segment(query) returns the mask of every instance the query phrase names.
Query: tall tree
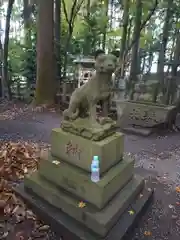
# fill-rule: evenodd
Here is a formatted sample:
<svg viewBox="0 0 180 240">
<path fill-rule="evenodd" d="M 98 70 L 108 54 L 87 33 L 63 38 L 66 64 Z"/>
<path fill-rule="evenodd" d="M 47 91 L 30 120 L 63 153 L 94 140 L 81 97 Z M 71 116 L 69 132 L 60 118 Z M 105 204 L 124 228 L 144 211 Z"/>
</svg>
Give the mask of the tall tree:
<svg viewBox="0 0 180 240">
<path fill-rule="evenodd" d="M 124 12 L 123 13 L 123 30 L 121 42 L 120 55 L 121 72 L 121 77 L 124 77 L 124 54 L 125 50 L 127 47 L 126 43 L 127 41 L 128 26 L 129 20 L 129 12 L 130 4 L 130 0 L 124 0 L 123 3 Z"/>
<path fill-rule="evenodd" d="M 59 81 L 61 77 L 61 38 L 60 40 L 61 32 L 61 0 L 55 0 L 55 48 L 56 52 L 55 50 L 56 56 L 56 76 Z"/>
<path fill-rule="evenodd" d="M 53 16 L 54 4 L 52 0 L 38 0 L 38 7 L 37 30 L 37 80 L 35 97 L 34 102 L 36 104 L 52 104 L 54 103 L 56 87 L 55 73 L 54 44 L 54 31 Z"/>
<path fill-rule="evenodd" d="M 174 58 L 171 64 L 172 65 L 171 78 L 168 80 L 167 89 L 165 96 L 164 103 L 166 104 L 173 103 L 175 99 L 175 97 L 177 86 L 177 76 L 178 72 L 177 70 L 180 65 L 180 29 L 175 29 L 177 30 L 176 37 L 174 52 Z"/>
<path fill-rule="evenodd" d="M 3 88 L 4 86 L 3 93 L 4 95 L 8 95 L 7 96 L 10 100 L 12 96 L 11 95 L 10 84 L 8 76 L 8 53 L 9 39 L 10 23 L 11 17 L 13 6 L 15 0 L 9 0 L 8 2 L 6 18 L 5 33 L 4 47 L 3 52 L 3 72 L 2 77 L 3 81 Z"/>
<path fill-rule="evenodd" d="M 87 26 L 87 30 L 89 32 L 85 35 L 85 42 L 86 44 L 84 50 L 83 48 L 84 52 L 83 50 L 84 55 L 88 55 L 90 52 L 91 45 L 91 41 L 89 41 L 89 35 L 88 33 L 90 33 L 90 27 L 88 23 Z M 86 12 L 84 18 L 85 21 L 83 21 L 89 23 L 91 20 L 91 0 L 87 0 L 86 5 Z"/>
<path fill-rule="evenodd" d="M 2 64 L 3 52 L 3 48 L 1 38 L 1 24 L 2 26 L 1 22 L 1 18 L 0 20 L 0 97 L 2 97 L 2 89 L 3 91 L 2 86 Z"/>
<path fill-rule="evenodd" d="M 160 48 L 159 53 L 157 70 L 158 78 L 158 83 L 156 87 L 154 92 L 153 101 L 156 102 L 157 97 L 160 90 L 164 93 L 165 86 L 164 85 L 164 73 L 165 57 L 166 49 L 168 41 L 169 35 L 169 31 L 170 29 L 173 12 L 173 0 L 168 0 L 167 2 L 167 6 L 165 19 L 163 29 L 162 38 L 160 44 Z"/>
<path fill-rule="evenodd" d="M 24 31 L 25 35 L 24 39 L 24 43 L 26 50 L 25 54 L 24 55 L 24 59 L 23 64 L 27 67 L 24 69 L 28 69 L 30 70 L 32 65 L 31 66 L 32 62 L 31 60 L 32 58 L 32 54 L 29 53 L 33 51 L 32 48 L 32 13 L 34 12 L 35 8 L 34 4 L 29 1 L 30 0 L 23 0 L 23 13 Z M 30 84 L 33 82 L 31 81 L 36 79 L 32 79 L 32 75 L 28 73 L 32 71 L 27 71 L 26 70 L 23 72 L 29 72 L 23 75 L 27 76 L 26 77 L 27 82 L 27 86 L 30 87 Z"/>
<path fill-rule="evenodd" d="M 23 0 L 23 6 L 24 4 L 23 11 L 23 18 L 24 22 L 25 38 L 25 45 L 30 46 L 31 46 L 31 16 L 33 8 L 33 6 L 34 5 L 30 4 L 29 0 Z"/>
<path fill-rule="evenodd" d="M 123 59 L 125 62 L 124 64 L 123 62 L 123 66 L 126 62 L 126 59 L 129 59 L 129 55 L 128 57 L 129 52 L 137 42 L 138 40 L 138 46 L 139 44 L 139 39 L 141 31 L 146 27 L 146 25 L 149 21 L 153 15 L 157 8 L 159 3 L 159 0 L 155 0 L 155 1 L 152 7 L 149 11 L 149 14 L 147 16 L 142 22 L 140 26 L 139 28 L 138 26 L 139 32 L 137 32 L 133 31 L 133 37 L 132 41 L 130 41 L 132 25 L 132 18 L 133 17 L 129 18 L 129 24 L 127 31 L 127 35 L 126 48 L 124 52 L 123 53 Z M 115 72 L 116 76 L 118 76 L 120 75 L 122 62 L 120 62 L 118 67 Z M 136 8 L 136 16 L 138 19 L 137 13 L 141 11 L 142 11 L 142 9 L 138 9 Z M 135 4 L 136 4 L 136 6 L 140 3 L 137 0 Z M 142 13 L 141 14 L 142 16 Z"/>
<path fill-rule="evenodd" d="M 132 99 L 134 94 L 134 86 L 137 81 L 137 76 L 139 67 L 138 65 L 139 61 L 137 61 L 139 58 L 139 41 L 141 29 L 142 10 L 142 0 L 137 0 L 136 3 L 136 11 L 134 23 L 133 37 L 133 41 L 135 42 L 132 48 L 132 52 L 131 65 L 130 72 L 131 92 L 130 98 Z"/>
<path fill-rule="evenodd" d="M 109 0 L 105 0 L 104 2 L 103 0 L 103 5 L 104 15 L 106 19 L 105 19 L 106 21 L 104 27 L 103 35 L 102 44 L 102 48 L 105 52 L 106 42 L 107 31 L 108 25 L 108 14 L 109 4 Z"/>
<path fill-rule="evenodd" d="M 70 13 L 69 13 L 67 5 L 67 2 L 64 0 L 62 0 L 62 5 L 65 17 L 65 19 L 68 25 L 68 30 L 66 44 L 64 51 L 65 56 L 64 56 L 63 73 L 63 78 L 67 77 L 66 76 L 66 71 L 68 56 L 67 54 L 71 39 L 72 39 L 72 37 L 74 26 L 75 20 L 77 16 L 77 15 L 81 8 L 85 0 L 73 0 L 71 8 Z"/>
</svg>

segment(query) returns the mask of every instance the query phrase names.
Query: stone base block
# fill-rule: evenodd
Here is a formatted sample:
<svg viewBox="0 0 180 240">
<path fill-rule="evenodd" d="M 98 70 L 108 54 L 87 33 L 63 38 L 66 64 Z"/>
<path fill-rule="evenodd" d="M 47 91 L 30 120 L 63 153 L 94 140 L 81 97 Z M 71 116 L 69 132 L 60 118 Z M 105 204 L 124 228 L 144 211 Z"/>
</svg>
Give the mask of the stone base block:
<svg viewBox="0 0 180 240">
<path fill-rule="evenodd" d="M 99 208 L 103 208 L 106 204 L 119 190 L 123 188 L 126 183 L 132 178 L 134 170 L 134 160 L 128 157 L 124 157 L 123 160 L 118 163 L 113 167 L 105 174 L 102 177 L 99 182 L 93 183 L 91 180 L 90 174 L 83 170 L 67 163 L 62 161 L 59 162 L 57 158 L 54 157 L 50 154 L 45 154 L 41 162 L 39 169 L 39 174 L 57 186 L 61 187 L 81 198 L 82 200 L 86 200 L 87 202 L 91 203 Z"/>
<path fill-rule="evenodd" d="M 134 177 L 121 191 L 117 193 L 104 209 L 100 210 L 87 203 L 85 207 L 81 208 L 79 206 L 81 199 L 76 198 L 72 195 L 66 192 L 61 189 L 57 188 L 52 184 L 45 180 L 41 178 L 37 171 L 32 176 L 25 179 L 25 186 L 27 190 L 29 189 L 37 195 L 49 203 L 53 206 L 67 214 L 100 236 L 104 237 L 113 226 L 118 220 L 118 219 L 126 209 L 132 202 L 134 198 L 138 195 L 144 186 L 144 182 L 142 178 L 138 176 Z"/>
<path fill-rule="evenodd" d="M 77 118 L 77 119 L 73 121 L 69 121 L 63 120 L 61 123 L 61 127 L 64 131 L 80 136 L 84 138 L 89 139 L 93 141 L 99 141 L 115 133 L 116 126 L 116 122 L 114 121 L 110 118 L 100 118 L 99 121 L 100 121 L 104 124 L 99 124 L 97 123 L 96 127 L 92 125 L 90 118 Z"/>
<path fill-rule="evenodd" d="M 127 133 L 132 134 L 143 136 L 150 136 L 151 134 L 155 132 L 155 128 L 145 128 L 139 127 L 127 126 L 129 127 L 124 127 L 123 130 L 123 132 Z"/>
<path fill-rule="evenodd" d="M 132 230 L 133 227 L 137 225 L 138 220 L 144 213 L 152 199 L 153 192 L 148 189 L 143 188 L 139 195 L 136 196 L 128 207 L 124 212 L 118 219 L 116 223 L 110 230 L 105 237 L 100 236 L 87 228 L 77 221 L 72 218 L 62 211 L 40 198 L 31 191 L 27 192 L 24 187 L 24 184 L 22 184 L 16 188 L 15 192 L 22 197 L 27 205 L 32 208 L 32 209 L 46 224 L 50 225 L 52 229 L 64 239 L 83 240 L 123 240 L 125 235 L 128 240 L 128 235 Z M 134 214 L 129 214 L 133 209 Z"/>
<path fill-rule="evenodd" d="M 123 154 L 124 146 L 124 134 L 117 132 L 101 141 L 96 142 L 91 140 L 85 139 L 81 137 L 64 131 L 60 128 L 52 129 L 51 140 L 51 151 L 52 155 L 69 163 L 90 172 L 90 168 L 92 160 L 95 155 L 99 156 L 100 162 L 100 169 L 101 173 L 105 172 L 118 162 L 122 158 Z"/>
</svg>

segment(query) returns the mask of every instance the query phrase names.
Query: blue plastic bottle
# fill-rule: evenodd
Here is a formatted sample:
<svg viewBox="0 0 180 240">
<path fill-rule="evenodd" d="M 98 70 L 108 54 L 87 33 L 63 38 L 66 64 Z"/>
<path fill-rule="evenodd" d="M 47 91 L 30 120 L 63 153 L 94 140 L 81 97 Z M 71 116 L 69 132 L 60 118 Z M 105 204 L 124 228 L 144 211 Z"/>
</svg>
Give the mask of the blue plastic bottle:
<svg viewBox="0 0 180 240">
<path fill-rule="evenodd" d="M 92 161 L 91 168 L 91 181 L 94 182 L 98 182 L 100 179 L 100 173 L 99 169 L 100 171 L 99 164 L 99 160 L 98 156 L 94 156 Z"/>
</svg>

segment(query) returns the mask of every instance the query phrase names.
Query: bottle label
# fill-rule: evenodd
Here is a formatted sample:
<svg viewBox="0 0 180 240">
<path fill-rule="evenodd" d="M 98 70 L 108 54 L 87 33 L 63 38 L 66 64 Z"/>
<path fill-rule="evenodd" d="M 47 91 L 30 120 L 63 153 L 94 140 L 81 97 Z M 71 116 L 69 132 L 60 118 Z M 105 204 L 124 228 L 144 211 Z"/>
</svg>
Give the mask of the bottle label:
<svg viewBox="0 0 180 240">
<path fill-rule="evenodd" d="M 98 172 L 99 170 L 100 169 L 96 167 L 92 167 L 91 170 L 91 172 Z"/>
<path fill-rule="evenodd" d="M 94 166 L 99 168 L 99 163 L 92 162 L 91 167 Z"/>
</svg>

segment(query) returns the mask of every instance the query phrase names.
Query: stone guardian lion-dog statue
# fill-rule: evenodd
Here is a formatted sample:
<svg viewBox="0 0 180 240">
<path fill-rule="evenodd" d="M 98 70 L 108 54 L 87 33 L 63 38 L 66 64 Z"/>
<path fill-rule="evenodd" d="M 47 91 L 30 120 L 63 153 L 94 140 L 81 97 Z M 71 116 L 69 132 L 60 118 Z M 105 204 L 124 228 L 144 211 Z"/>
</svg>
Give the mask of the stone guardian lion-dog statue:
<svg viewBox="0 0 180 240">
<path fill-rule="evenodd" d="M 97 125 L 96 114 L 96 106 L 99 101 L 105 102 L 109 97 L 111 93 L 112 85 L 112 74 L 115 70 L 116 69 L 117 59 L 114 55 L 110 54 L 100 54 L 97 58 L 95 64 L 95 70 L 96 70 L 91 79 L 79 88 L 75 89 L 70 99 L 69 107 L 63 112 L 63 116 L 64 120 L 67 120 L 72 121 L 77 119 L 78 118 L 82 118 L 89 117 L 89 121 L 90 120 L 92 125 Z"/>
</svg>

